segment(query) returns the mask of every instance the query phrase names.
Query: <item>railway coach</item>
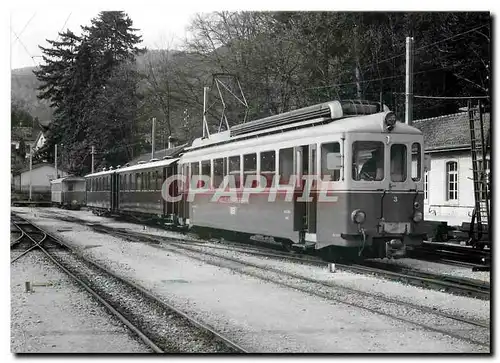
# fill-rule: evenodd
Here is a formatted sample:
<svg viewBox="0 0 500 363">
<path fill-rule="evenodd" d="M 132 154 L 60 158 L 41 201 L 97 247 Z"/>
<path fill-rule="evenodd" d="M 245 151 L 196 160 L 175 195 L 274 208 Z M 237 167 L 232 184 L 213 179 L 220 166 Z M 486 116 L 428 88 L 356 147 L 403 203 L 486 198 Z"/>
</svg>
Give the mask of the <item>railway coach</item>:
<svg viewBox="0 0 500 363">
<path fill-rule="evenodd" d="M 102 171 L 91 174 L 85 176 L 87 187 L 87 206 L 97 215 L 127 215 L 146 220 L 154 220 L 160 222 L 164 225 L 177 225 L 180 212 L 181 202 L 171 202 L 163 198 L 161 190 L 165 179 L 177 173 L 177 158 L 167 157 L 161 160 L 153 159 L 148 162 L 141 162 L 135 165 Z M 176 182 L 168 185 L 170 195 L 177 195 Z"/>
<path fill-rule="evenodd" d="M 51 181 L 51 198 L 52 204 L 63 208 L 74 209 L 79 209 L 86 204 L 86 200 L 85 179 L 81 177 L 71 176 L 60 178 Z"/>
<path fill-rule="evenodd" d="M 423 137 L 420 130 L 396 120 L 396 116 L 381 104 L 359 101 L 333 101 L 234 126 L 228 130 L 197 139 L 185 151 L 179 161 L 179 170 L 188 182 L 182 188 L 184 208 L 181 217 L 192 227 L 202 230 L 269 236 L 280 242 L 288 248 L 317 249 L 330 258 L 337 256 L 387 257 L 404 255 L 407 247 L 422 244 L 425 235 L 421 229 L 423 214 Z"/>
</svg>

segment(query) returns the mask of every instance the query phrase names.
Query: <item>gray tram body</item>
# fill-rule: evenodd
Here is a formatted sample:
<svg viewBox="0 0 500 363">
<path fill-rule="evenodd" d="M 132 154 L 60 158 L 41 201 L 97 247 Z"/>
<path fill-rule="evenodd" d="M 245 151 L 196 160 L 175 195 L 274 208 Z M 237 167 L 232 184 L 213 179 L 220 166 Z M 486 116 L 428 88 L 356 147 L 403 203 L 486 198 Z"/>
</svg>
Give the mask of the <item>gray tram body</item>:
<svg viewBox="0 0 500 363">
<path fill-rule="evenodd" d="M 318 178 L 317 184 L 325 184 L 319 172 L 323 166 L 322 145 L 336 143 L 340 167 L 335 180 L 325 187 L 329 200 L 319 201 L 320 190 L 312 190 L 308 195 L 311 201 L 299 201 L 304 189 L 278 183 L 263 192 L 252 193 L 252 188 L 236 187 L 239 193 L 249 193 L 249 200 L 216 202 L 212 199 L 216 186 L 212 181 L 206 192 L 196 193 L 194 200 L 188 204 L 186 216 L 190 226 L 236 231 L 248 234 L 269 236 L 295 247 L 321 249 L 336 254 L 341 251 L 376 257 L 404 255 L 406 247 L 422 244 L 425 235 L 421 227 L 423 211 L 423 135 L 418 129 L 398 122 L 389 130 L 384 123 L 386 118 L 395 116 L 387 110 L 365 115 L 345 115 L 341 103 L 334 101 L 322 106 L 330 109 L 329 116 L 306 121 L 306 127 L 297 128 L 297 123 L 254 132 L 233 137 L 228 131 L 203 139 L 195 140 L 179 161 L 179 168 L 191 179 L 193 175 L 192 169 L 201 171 L 201 175 L 210 172 L 210 179 L 214 180 L 214 160 L 222 159 L 224 178 L 230 168 L 227 160 L 239 155 L 241 168 L 238 176 L 243 184 L 247 171 L 244 165 L 246 156 L 255 154 L 256 163 L 251 162 L 250 173 L 261 174 L 261 153 L 274 152 L 274 172 L 280 172 L 280 151 L 293 149 L 292 173 L 300 179 L 304 175 L 312 175 Z M 353 146 L 356 142 L 379 143 L 384 149 L 384 178 L 379 181 L 354 180 L 353 159 Z M 404 166 L 406 174 L 404 180 L 392 180 L 389 172 L 392 166 L 390 157 L 392 144 L 405 149 Z M 356 223 L 353 216 L 356 211 L 363 213 L 366 219 L 361 223 Z M 285 200 L 286 192 L 293 193 L 293 201 Z M 276 193 L 275 201 L 269 201 L 269 193 Z M 412 156 L 413 147 L 419 150 L 418 156 Z M 413 178 L 410 171 L 416 174 Z"/>
<path fill-rule="evenodd" d="M 72 176 L 60 178 L 51 181 L 51 200 L 53 205 L 71 209 L 79 209 L 86 204 L 85 178 Z"/>
</svg>

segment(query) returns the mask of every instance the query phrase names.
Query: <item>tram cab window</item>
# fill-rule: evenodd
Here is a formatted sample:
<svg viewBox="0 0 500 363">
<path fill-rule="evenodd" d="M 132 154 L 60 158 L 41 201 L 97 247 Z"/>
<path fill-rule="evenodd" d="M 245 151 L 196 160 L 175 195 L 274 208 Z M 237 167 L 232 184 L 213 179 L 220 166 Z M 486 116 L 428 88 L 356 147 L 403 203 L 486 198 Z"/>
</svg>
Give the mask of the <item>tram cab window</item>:
<svg viewBox="0 0 500 363">
<path fill-rule="evenodd" d="M 273 151 L 260 152 L 260 166 L 261 174 L 266 180 L 266 187 L 270 187 L 272 186 L 276 170 L 275 157 L 276 159 L 276 153 L 273 149 Z"/>
<path fill-rule="evenodd" d="M 74 183 L 72 182 L 68 182 L 68 190 L 66 191 L 70 192 L 74 190 Z"/>
<path fill-rule="evenodd" d="M 247 187 L 252 187 L 252 188 L 257 186 L 257 181 L 255 180 L 255 176 L 257 172 L 257 158 L 256 153 L 251 153 L 253 154 L 248 154 L 243 156 L 243 166 L 244 182 L 244 186 Z"/>
<path fill-rule="evenodd" d="M 321 145 L 321 177 L 323 181 L 340 181 L 341 164 L 340 143 L 335 142 L 333 143 L 327 143 Z"/>
<path fill-rule="evenodd" d="M 228 174 L 234 178 L 236 188 L 240 187 L 240 176 L 241 164 L 240 157 L 239 155 L 237 156 L 233 156 L 229 158 L 228 169 Z"/>
<path fill-rule="evenodd" d="M 210 179 L 211 175 L 211 165 L 210 160 L 205 160 L 201 162 L 201 175 Z M 200 185 L 199 187 L 207 189 L 210 187 L 210 182 L 208 183 L 203 182 L 205 181 L 200 181 Z"/>
<path fill-rule="evenodd" d="M 213 180 L 213 184 L 214 188 L 218 188 L 222 185 L 223 179 L 226 174 L 226 164 L 227 158 L 220 158 L 218 159 L 214 159 L 213 161 L 214 175 Z"/>
<path fill-rule="evenodd" d="M 289 184 L 289 179 L 293 172 L 293 154 L 294 156 L 293 148 L 288 148 L 279 150 L 279 185 L 285 185 Z"/>
<path fill-rule="evenodd" d="M 391 147 L 391 164 L 390 168 L 391 172 L 391 181 L 396 182 L 402 182 L 406 181 L 407 177 L 407 146 L 403 144 L 393 144 Z"/>
<path fill-rule="evenodd" d="M 412 169 L 411 176 L 413 181 L 419 181 L 421 178 L 421 171 L 422 167 L 421 162 L 421 147 L 420 143 L 413 143 L 412 146 Z"/>
<path fill-rule="evenodd" d="M 355 141 L 352 148 L 353 152 L 353 160 L 352 176 L 354 180 L 361 181 L 379 181 L 384 179 L 384 145 L 382 142 L 374 141 Z"/>
</svg>

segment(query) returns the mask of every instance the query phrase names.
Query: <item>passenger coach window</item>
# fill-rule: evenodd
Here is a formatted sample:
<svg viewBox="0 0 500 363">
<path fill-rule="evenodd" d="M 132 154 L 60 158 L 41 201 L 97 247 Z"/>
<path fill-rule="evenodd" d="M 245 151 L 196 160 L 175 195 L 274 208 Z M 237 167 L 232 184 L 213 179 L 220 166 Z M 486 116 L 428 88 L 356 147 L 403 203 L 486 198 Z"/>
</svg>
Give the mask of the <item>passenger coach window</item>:
<svg viewBox="0 0 500 363">
<path fill-rule="evenodd" d="M 233 156 L 229 158 L 228 174 L 232 176 L 233 176 L 235 182 L 235 186 L 238 187 L 240 186 L 240 176 L 241 164 L 240 157 L 239 155 L 237 156 Z"/>
<path fill-rule="evenodd" d="M 413 143 L 412 146 L 412 171 L 411 176 L 413 181 L 419 181 L 421 178 L 421 147 L 419 143 Z"/>
<path fill-rule="evenodd" d="M 140 191 L 142 187 L 142 182 L 141 173 L 136 173 L 136 190 L 139 190 Z"/>
<path fill-rule="evenodd" d="M 221 185 L 224 177 L 226 173 L 225 172 L 225 164 L 226 158 L 221 158 L 217 159 L 214 159 L 213 161 L 214 175 L 213 180 L 213 184 L 214 188 L 219 188 Z"/>
<path fill-rule="evenodd" d="M 391 146 L 391 181 L 396 182 L 402 182 L 406 181 L 407 177 L 407 146 L 403 144 L 395 144 Z"/>
<path fill-rule="evenodd" d="M 160 171 L 157 171 L 157 190 L 161 190 L 162 189 L 163 179 L 163 174 L 162 170 L 158 170 Z"/>
<path fill-rule="evenodd" d="M 266 178 L 266 187 L 271 187 L 274 179 L 276 169 L 275 168 L 275 158 L 276 153 L 273 149 L 273 151 L 260 152 L 260 165 L 261 175 Z"/>
<path fill-rule="evenodd" d="M 352 173 L 353 180 L 374 181 L 379 181 L 384 179 L 384 145 L 382 142 L 374 141 L 355 141 L 352 148 L 353 152 L 352 160 L 353 164 Z"/>
<path fill-rule="evenodd" d="M 251 154 L 248 154 L 243 156 L 243 164 L 244 182 L 244 186 L 247 187 L 256 187 L 257 181 L 256 181 L 254 176 L 256 175 L 257 169 L 257 157 L 255 153 Z M 251 178 L 249 180 L 249 177 L 253 177 Z M 250 184 L 247 183 L 252 183 Z"/>
<path fill-rule="evenodd" d="M 289 183 L 289 179 L 293 172 L 293 148 L 288 148 L 279 150 L 279 185 L 285 185 Z"/>
<path fill-rule="evenodd" d="M 333 143 L 321 144 L 321 177 L 323 181 L 339 181 L 340 179 L 341 164 L 340 143 L 337 142 Z"/>
</svg>

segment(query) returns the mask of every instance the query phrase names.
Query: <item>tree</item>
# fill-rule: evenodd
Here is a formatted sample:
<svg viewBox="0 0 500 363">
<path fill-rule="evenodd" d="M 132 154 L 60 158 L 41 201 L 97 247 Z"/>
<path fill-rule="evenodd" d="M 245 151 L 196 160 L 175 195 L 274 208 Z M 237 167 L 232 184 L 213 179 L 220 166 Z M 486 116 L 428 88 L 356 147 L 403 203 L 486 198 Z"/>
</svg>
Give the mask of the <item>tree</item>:
<svg viewBox="0 0 500 363">
<path fill-rule="evenodd" d="M 80 174 L 90 171 L 90 159 L 88 155 L 92 144 L 104 155 L 104 163 L 113 165 L 124 160 L 131 154 L 127 152 L 127 142 L 131 140 L 137 104 L 135 94 L 135 69 L 132 62 L 142 50 L 136 46 L 141 40 L 140 36 L 136 35 L 131 20 L 124 12 L 119 11 L 102 12 L 91 21 L 91 25 L 82 27 L 83 33 L 80 37 L 69 31 L 60 34 L 61 41 L 49 41 L 50 48 L 41 47 L 45 64 L 35 74 L 41 82 L 39 98 L 49 99 L 55 110 L 45 147 L 39 153 L 52 160 L 52 151 L 55 143 L 65 143 L 69 162 L 67 166 L 70 171 Z"/>
</svg>

